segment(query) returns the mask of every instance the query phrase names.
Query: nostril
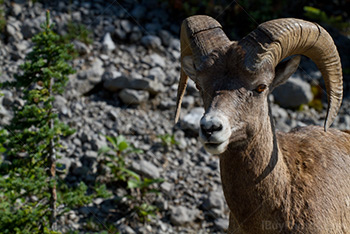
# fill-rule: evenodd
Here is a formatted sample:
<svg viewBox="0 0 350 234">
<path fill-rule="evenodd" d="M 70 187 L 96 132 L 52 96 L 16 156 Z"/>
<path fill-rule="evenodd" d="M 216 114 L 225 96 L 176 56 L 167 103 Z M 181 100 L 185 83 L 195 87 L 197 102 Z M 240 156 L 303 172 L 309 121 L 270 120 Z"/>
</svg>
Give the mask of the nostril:
<svg viewBox="0 0 350 234">
<path fill-rule="evenodd" d="M 209 123 L 205 123 L 200 125 L 203 135 L 207 138 L 208 138 L 215 132 L 221 131 L 223 128 L 222 124 L 220 123 L 215 123 L 207 124 Z"/>
<path fill-rule="evenodd" d="M 213 131 L 221 131 L 223 127 L 220 123 L 216 125 L 215 124 L 212 126 L 210 130 Z"/>
</svg>

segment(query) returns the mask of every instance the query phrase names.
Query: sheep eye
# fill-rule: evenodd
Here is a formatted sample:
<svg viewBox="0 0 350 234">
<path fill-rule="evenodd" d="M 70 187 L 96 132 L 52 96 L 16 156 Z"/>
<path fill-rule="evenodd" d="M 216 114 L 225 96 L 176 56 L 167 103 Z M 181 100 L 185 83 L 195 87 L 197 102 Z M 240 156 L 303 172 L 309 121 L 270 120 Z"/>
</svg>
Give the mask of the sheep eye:
<svg viewBox="0 0 350 234">
<path fill-rule="evenodd" d="M 262 93 L 267 87 L 265 84 L 261 84 L 254 90 L 258 93 Z"/>
</svg>

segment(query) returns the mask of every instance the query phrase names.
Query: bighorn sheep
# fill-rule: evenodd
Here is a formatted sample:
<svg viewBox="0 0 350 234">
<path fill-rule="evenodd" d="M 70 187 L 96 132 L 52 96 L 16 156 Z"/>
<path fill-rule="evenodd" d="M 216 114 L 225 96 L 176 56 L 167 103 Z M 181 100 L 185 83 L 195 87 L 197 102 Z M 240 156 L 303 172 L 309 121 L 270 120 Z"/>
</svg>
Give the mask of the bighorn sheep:
<svg viewBox="0 0 350 234">
<path fill-rule="evenodd" d="M 223 190 L 230 212 L 229 233 L 350 233 L 350 135 L 345 132 L 329 128 L 336 116 L 341 104 L 342 96 L 342 73 L 340 59 L 335 45 L 330 35 L 318 24 L 292 18 L 279 19 L 266 22 L 239 41 L 229 41 L 218 22 L 209 16 L 191 16 L 184 21 L 181 28 L 181 74 L 178 88 L 177 107 L 175 121 L 179 118 L 181 103 L 189 77 L 196 83 L 204 103 L 205 113 L 200 122 L 199 138 L 208 152 L 219 155 Z M 329 102 L 324 128 L 316 126 L 297 128 L 288 133 L 276 132 L 269 107 L 268 96 L 275 87 L 285 82 L 297 68 L 300 61 L 300 56 L 295 56 L 287 61 L 281 61 L 292 55 L 304 55 L 312 59 L 320 70 L 325 81 Z"/>
</svg>

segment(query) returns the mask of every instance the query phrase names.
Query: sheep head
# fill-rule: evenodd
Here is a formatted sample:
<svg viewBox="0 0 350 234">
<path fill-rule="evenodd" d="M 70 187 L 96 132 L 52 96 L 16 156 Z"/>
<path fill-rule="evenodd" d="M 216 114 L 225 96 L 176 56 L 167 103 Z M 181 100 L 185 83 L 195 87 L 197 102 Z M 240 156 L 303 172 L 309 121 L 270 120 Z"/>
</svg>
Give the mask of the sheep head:
<svg viewBox="0 0 350 234">
<path fill-rule="evenodd" d="M 177 107 L 175 120 L 178 121 L 181 102 L 187 83 L 187 75 L 195 82 L 200 92 L 204 103 L 205 113 L 200 122 L 200 139 L 209 153 L 220 154 L 226 150 L 228 145 L 239 145 L 244 143 L 260 130 L 265 123 L 269 124 L 269 117 L 268 94 L 277 86 L 286 81 L 299 65 L 300 57 L 296 56 L 289 60 L 279 63 L 284 59 L 293 55 L 304 55 L 312 59 L 320 70 L 325 81 L 329 103 L 324 127 L 325 132 L 334 120 L 341 104 L 342 96 L 342 74 L 339 56 L 333 41 L 329 34 L 317 24 L 297 19 L 281 19 L 269 21 L 260 25 L 253 31 L 240 41 L 229 41 L 217 21 L 207 16 L 193 16 L 188 18 L 183 22 L 181 30 L 181 73 L 178 91 Z"/>
</svg>

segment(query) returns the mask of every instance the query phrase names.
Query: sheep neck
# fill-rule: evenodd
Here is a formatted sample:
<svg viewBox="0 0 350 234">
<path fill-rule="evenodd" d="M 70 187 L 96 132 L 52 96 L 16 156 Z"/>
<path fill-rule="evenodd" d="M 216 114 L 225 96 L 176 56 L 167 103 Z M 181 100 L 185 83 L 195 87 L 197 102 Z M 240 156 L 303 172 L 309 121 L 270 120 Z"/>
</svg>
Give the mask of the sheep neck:
<svg viewBox="0 0 350 234">
<path fill-rule="evenodd" d="M 227 203 L 233 215 L 242 226 L 246 221 L 252 227 L 255 219 L 256 221 L 255 228 L 261 227 L 261 220 L 278 220 L 282 223 L 287 220 L 288 214 L 288 207 L 287 203 L 289 194 L 288 187 L 289 180 L 286 165 L 279 151 L 274 126 L 270 113 L 264 121 L 260 121 L 263 125 L 261 127 L 262 131 L 258 131 L 248 140 L 246 145 L 238 147 L 230 145 L 228 150 L 220 156 L 220 163 L 222 184 Z M 282 205 L 285 209 L 279 209 Z"/>
</svg>

